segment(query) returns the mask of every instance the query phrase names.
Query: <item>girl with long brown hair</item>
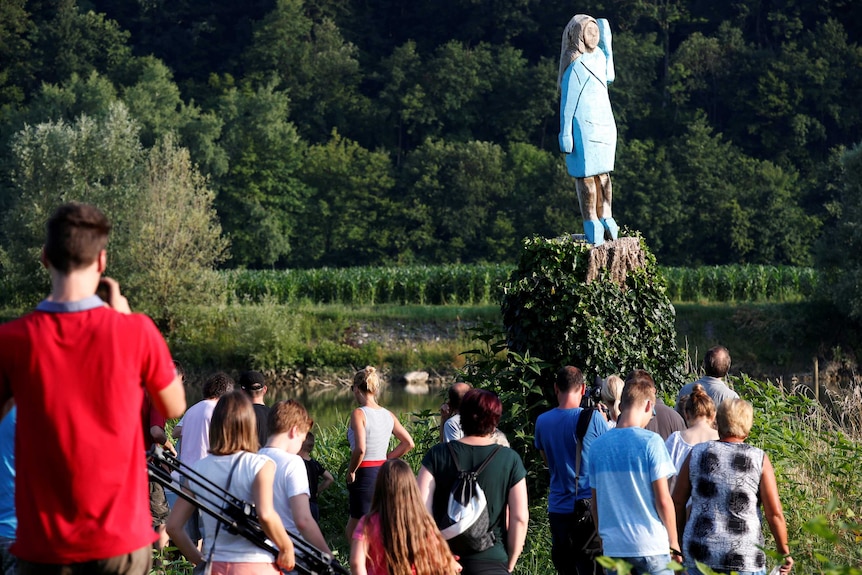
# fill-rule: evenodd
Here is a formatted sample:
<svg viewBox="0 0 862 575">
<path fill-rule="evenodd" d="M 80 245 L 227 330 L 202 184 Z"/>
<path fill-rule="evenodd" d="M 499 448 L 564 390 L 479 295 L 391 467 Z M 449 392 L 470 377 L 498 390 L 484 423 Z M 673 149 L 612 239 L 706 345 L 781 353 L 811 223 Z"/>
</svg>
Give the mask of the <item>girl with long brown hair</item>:
<svg viewBox="0 0 862 575">
<path fill-rule="evenodd" d="M 229 533 L 227 528 L 222 528 L 213 517 L 204 514 L 203 521 L 205 535 L 203 549 L 199 551 L 183 527 L 196 511 L 194 505 L 182 498 L 177 501 L 167 520 L 167 531 L 178 548 L 187 559 L 197 566 L 208 563 L 213 575 L 262 575 L 279 573 L 279 568 L 290 571 L 295 565 L 294 547 L 273 504 L 273 487 L 276 465 L 270 458 L 257 453 L 258 445 L 256 418 L 251 401 L 243 391 L 237 390 L 223 395 L 215 406 L 209 430 L 210 447 L 209 454 L 191 466 L 198 474 L 221 486 L 232 495 L 241 500 L 254 502 L 258 520 L 264 532 L 280 551 L 276 558 L 240 535 Z M 205 492 L 197 496 L 218 508 L 222 503 Z M 193 493 L 197 480 L 189 479 L 190 489 Z"/>
<path fill-rule="evenodd" d="M 380 466 L 369 512 L 359 521 L 351 542 L 350 565 L 352 575 L 449 575 L 457 573 L 461 570 L 420 497 L 415 476 L 407 463 L 399 459 L 392 459 Z"/>
</svg>

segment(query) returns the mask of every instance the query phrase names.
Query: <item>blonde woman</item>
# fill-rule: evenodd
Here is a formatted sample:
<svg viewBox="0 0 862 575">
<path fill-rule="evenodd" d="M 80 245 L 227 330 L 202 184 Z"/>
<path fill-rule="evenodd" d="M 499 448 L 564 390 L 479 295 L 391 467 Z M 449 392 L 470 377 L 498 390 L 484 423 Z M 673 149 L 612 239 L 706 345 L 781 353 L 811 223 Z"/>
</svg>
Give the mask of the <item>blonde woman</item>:
<svg viewBox="0 0 862 575">
<path fill-rule="evenodd" d="M 791 571 L 794 562 L 790 554 L 785 518 L 780 500 L 773 465 L 764 450 L 745 443 L 753 423 L 753 406 L 742 399 L 728 399 L 719 406 L 716 418 L 719 440 L 701 443 L 693 447 L 680 472 L 673 493 L 678 531 L 683 543 L 684 564 L 691 575 L 699 573 L 696 562 L 701 562 L 717 572 L 737 572 L 741 575 L 766 575 L 766 559 L 759 507 L 763 506 L 763 512 L 775 541 L 777 552 L 785 557 L 779 572 L 785 575 Z M 686 523 L 686 503 L 691 497 L 691 515 Z"/>
<path fill-rule="evenodd" d="M 620 414 L 620 400 L 624 384 L 623 379 L 614 373 L 602 382 L 600 395 L 601 399 L 600 409 L 608 421 L 608 426 L 611 428 L 616 427 L 616 422 Z"/>
<path fill-rule="evenodd" d="M 390 459 L 400 458 L 414 447 L 413 439 L 394 414 L 379 405 L 376 398 L 380 388 L 379 374 L 374 367 L 369 366 L 354 375 L 351 389 L 359 406 L 351 414 L 346 436 L 352 452 L 348 465 L 346 481 L 348 489 L 349 519 L 346 529 L 346 539 L 350 540 L 361 517 L 369 511 L 374 490 L 375 481 L 381 465 Z M 390 439 L 393 434 L 399 442 L 392 451 L 388 451 Z"/>
</svg>

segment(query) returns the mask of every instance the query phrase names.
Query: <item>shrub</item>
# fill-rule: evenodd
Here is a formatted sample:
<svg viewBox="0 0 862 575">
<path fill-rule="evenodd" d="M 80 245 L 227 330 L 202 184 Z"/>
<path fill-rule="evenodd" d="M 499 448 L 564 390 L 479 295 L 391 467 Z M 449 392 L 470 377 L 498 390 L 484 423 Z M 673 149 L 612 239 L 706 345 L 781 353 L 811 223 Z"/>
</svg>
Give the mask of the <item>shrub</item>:
<svg viewBox="0 0 862 575">
<path fill-rule="evenodd" d="M 640 238 L 625 238 L 598 248 L 568 238 L 548 239 L 532 238 L 525 241 L 519 264 L 505 285 L 502 309 L 508 348 L 517 354 L 540 358 L 549 365 L 541 370 L 543 382 L 549 382 L 557 369 L 570 364 L 580 367 L 590 383 L 596 376 L 605 377 L 613 373 L 625 374 L 633 369 L 642 368 L 650 372 L 661 389 L 675 389 L 682 384 L 683 356 L 676 347 L 675 312 L 665 293 L 664 281 L 656 266 L 655 259 Z M 608 250 L 606 265 L 591 263 L 591 259 L 603 257 L 599 250 Z"/>
</svg>

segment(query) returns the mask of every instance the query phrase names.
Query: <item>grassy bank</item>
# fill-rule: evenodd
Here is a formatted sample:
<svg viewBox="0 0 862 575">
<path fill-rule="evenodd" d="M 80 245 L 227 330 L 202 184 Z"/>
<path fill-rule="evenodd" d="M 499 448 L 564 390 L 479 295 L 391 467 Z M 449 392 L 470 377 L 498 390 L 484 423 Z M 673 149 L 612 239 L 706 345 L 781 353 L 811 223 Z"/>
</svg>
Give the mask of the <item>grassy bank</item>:
<svg viewBox="0 0 862 575">
<path fill-rule="evenodd" d="M 463 306 L 382 305 L 366 306 L 261 303 L 255 304 L 192 308 L 180 319 L 169 339 L 173 353 L 194 371 L 253 368 L 278 372 L 298 369 L 303 372 L 348 372 L 353 367 L 371 364 L 381 366 L 396 374 L 418 369 L 449 373 L 463 364 L 462 351 L 472 348 L 472 328 L 486 324 L 500 326 L 500 310 L 496 305 Z M 858 327 L 827 305 L 803 302 L 789 303 L 676 303 L 676 328 L 679 348 L 685 349 L 695 370 L 706 349 L 721 342 L 731 350 L 735 372 L 766 378 L 811 372 L 813 358 L 820 358 L 821 369 L 851 369 L 855 364 L 854 350 L 860 346 Z"/>
</svg>

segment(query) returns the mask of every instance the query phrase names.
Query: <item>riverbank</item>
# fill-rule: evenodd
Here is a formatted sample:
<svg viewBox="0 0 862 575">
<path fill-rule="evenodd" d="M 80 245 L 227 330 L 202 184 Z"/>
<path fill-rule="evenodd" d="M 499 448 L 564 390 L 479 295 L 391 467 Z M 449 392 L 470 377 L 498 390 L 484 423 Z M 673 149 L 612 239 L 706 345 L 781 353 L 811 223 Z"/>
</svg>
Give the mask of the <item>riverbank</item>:
<svg viewBox="0 0 862 575">
<path fill-rule="evenodd" d="M 476 347 L 476 330 L 501 328 L 498 306 L 404 306 L 394 305 L 360 306 L 306 304 L 298 305 L 255 304 L 193 309 L 188 312 L 168 339 L 173 353 L 188 369 L 191 401 L 202 377 L 218 368 L 234 373 L 251 368 L 265 372 L 273 395 L 296 396 L 300 391 L 335 389 L 346 385 L 354 370 L 370 364 L 378 366 L 392 385 L 400 385 L 402 376 L 409 371 L 426 371 L 432 392 L 449 384 L 465 360 L 462 352 Z M 849 384 L 857 381 L 857 350 L 861 348 L 858 326 L 840 315 L 833 307 L 814 303 L 712 303 L 675 305 L 678 346 L 687 353 L 689 371 L 697 371 L 705 350 L 719 343 L 729 348 L 733 358 L 732 374 L 745 373 L 760 380 L 782 381 L 785 386 L 813 384 L 815 360 L 821 383 L 838 391 L 841 382 Z"/>
</svg>

